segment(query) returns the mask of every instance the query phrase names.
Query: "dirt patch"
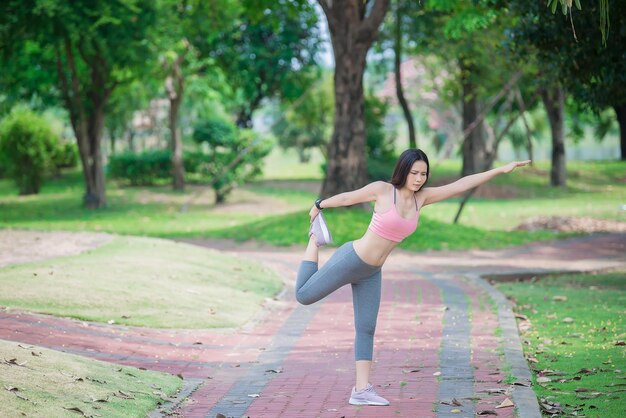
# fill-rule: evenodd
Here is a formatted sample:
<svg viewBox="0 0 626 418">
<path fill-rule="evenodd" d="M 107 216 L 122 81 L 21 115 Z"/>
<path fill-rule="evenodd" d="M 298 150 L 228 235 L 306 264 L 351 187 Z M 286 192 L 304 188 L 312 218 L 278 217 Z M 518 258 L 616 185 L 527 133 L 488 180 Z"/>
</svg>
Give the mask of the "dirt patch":
<svg viewBox="0 0 626 418">
<path fill-rule="evenodd" d="M 196 186 L 187 188 L 193 193 L 187 194 L 175 194 L 164 192 L 158 189 L 152 190 L 142 190 L 136 196 L 136 202 L 143 204 L 149 204 L 153 203 L 175 205 L 180 206 L 180 210 L 183 211 L 189 206 L 205 206 L 210 212 L 221 213 L 248 212 L 255 214 L 282 214 L 304 209 L 302 207 L 288 204 L 283 200 L 269 196 L 261 195 L 245 188 L 238 188 L 228 195 L 226 202 L 216 205 L 215 202 L 215 194 L 213 190 L 207 187 Z M 297 189 L 295 185 L 291 189 Z M 289 189 L 289 187 L 283 186 L 284 188 Z"/>
<path fill-rule="evenodd" d="M 542 216 L 529 219 L 523 222 L 515 228 L 516 230 L 531 231 L 546 230 L 564 232 L 583 232 L 587 233 L 600 232 L 626 232 L 626 222 L 622 222 L 610 220 L 603 220 L 585 217 L 564 217 L 558 216 L 546 217 Z"/>
<path fill-rule="evenodd" d="M 83 252 L 103 245 L 111 241 L 112 235 L 101 233 L 46 232 L 19 230 L 0 230 L 0 268 L 9 265 L 43 260 L 56 257 L 77 255 Z"/>
</svg>

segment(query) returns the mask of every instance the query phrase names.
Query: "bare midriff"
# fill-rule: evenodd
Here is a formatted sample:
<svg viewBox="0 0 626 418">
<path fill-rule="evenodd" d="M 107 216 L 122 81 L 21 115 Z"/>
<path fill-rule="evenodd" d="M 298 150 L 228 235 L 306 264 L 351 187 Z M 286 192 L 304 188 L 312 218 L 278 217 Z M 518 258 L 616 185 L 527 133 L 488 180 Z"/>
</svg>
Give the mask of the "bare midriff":
<svg viewBox="0 0 626 418">
<path fill-rule="evenodd" d="M 383 238 L 368 229 L 361 238 L 353 242 L 353 246 L 356 253 L 365 263 L 375 266 L 382 266 L 391 252 L 399 243 Z"/>
</svg>

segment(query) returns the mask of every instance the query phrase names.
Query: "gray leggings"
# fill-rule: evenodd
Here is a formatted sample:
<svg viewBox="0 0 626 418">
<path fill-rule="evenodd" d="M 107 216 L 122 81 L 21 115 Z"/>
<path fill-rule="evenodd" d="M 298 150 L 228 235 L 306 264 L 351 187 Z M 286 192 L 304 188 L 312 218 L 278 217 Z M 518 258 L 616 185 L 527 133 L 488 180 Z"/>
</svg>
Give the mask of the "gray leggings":
<svg viewBox="0 0 626 418">
<path fill-rule="evenodd" d="M 373 340 L 381 296 L 381 267 L 367 264 L 361 260 L 354 250 L 352 242 L 348 242 L 339 248 L 319 271 L 317 263 L 310 261 L 302 261 L 298 272 L 296 286 L 296 298 L 301 304 L 309 305 L 322 299 L 341 287 L 350 283 L 352 288 L 356 335 L 355 340 L 355 360 L 372 360 L 373 346 Z"/>
</svg>

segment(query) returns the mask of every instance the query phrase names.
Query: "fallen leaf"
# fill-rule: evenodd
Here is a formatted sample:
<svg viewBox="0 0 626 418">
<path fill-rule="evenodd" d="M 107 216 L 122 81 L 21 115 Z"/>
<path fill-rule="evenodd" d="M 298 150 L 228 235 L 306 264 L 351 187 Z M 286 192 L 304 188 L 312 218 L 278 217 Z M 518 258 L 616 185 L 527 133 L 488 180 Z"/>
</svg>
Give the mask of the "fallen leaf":
<svg viewBox="0 0 626 418">
<path fill-rule="evenodd" d="M 120 391 L 114 393 L 114 396 L 124 399 L 135 399 L 135 397 L 121 390 L 118 390 Z"/>
<path fill-rule="evenodd" d="M 574 321 L 574 319 L 570 317 L 567 317 L 563 319 L 562 322 L 567 323 L 573 323 Z"/>
<path fill-rule="evenodd" d="M 70 411 L 79 413 L 85 417 L 90 417 L 86 413 L 79 408 L 77 407 L 68 407 L 70 408 L 63 407 L 63 409 Z"/>
<path fill-rule="evenodd" d="M 441 374 L 441 372 L 439 371 L 434 373 L 433 372 L 433 376 L 440 376 Z"/>
<path fill-rule="evenodd" d="M 246 396 L 253 398 L 257 398 L 261 396 L 258 394 L 249 394 Z"/>
<path fill-rule="evenodd" d="M 94 403 L 104 403 L 109 402 L 109 398 L 96 398 L 92 396 L 91 397 L 91 401 Z"/>
<path fill-rule="evenodd" d="M 458 413 L 463 412 L 459 409 L 453 409 L 449 412 L 454 413 Z"/>
<path fill-rule="evenodd" d="M 444 405 L 455 406 L 464 406 L 456 399 L 454 398 L 450 401 L 441 401 L 440 403 Z"/>
<path fill-rule="evenodd" d="M 509 398 L 505 398 L 505 400 L 499 405 L 495 407 L 496 409 L 500 408 L 513 407 L 514 405 L 514 404 Z"/>
<path fill-rule="evenodd" d="M 568 300 L 567 296 L 558 295 L 554 295 L 552 299 L 554 301 L 560 301 L 558 302 L 566 301 Z"/>
</svg>

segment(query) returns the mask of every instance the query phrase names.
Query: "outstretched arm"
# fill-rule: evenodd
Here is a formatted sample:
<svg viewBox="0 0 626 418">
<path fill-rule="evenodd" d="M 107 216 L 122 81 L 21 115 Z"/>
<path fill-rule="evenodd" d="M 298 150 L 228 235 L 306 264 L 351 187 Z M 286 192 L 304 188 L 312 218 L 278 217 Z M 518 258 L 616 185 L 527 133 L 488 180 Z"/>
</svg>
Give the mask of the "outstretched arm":
<svg viewBox="0 0 626 418">
<path fill-rule="evenodd" d="M 384 192 L 386 186 L 386 182 L 378 181 L 369 184 L 359 189 L 353 191 L 341 193 L 322 200 L 320 204 L 322 209 L 338 207 L 349 206 L 361 203 L 370 202 L 376 200 L 378 196 Z M 313 205 L 309 213 L 312 221 L 319 212 L 319 211 L 315 205 Z"/>
<path fill-rule="evenodd" d="M 516 168 L 529 164 L 530 160 L 524 161 L 512 162 L 500 167 L 480 173 L 466 176 L 454 182 L 444 186 L 426 188 L 421 192 L 423 201 L 423 206 L 437 202 L 458 195 L 483 184 L 500 174 L 510 173 Z"/>
</svg>

